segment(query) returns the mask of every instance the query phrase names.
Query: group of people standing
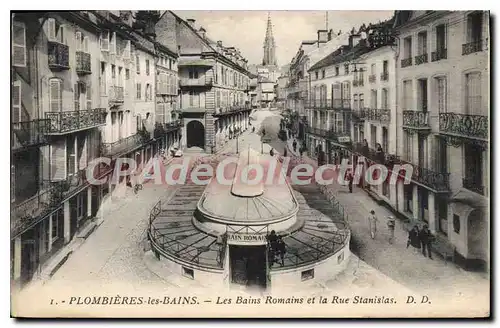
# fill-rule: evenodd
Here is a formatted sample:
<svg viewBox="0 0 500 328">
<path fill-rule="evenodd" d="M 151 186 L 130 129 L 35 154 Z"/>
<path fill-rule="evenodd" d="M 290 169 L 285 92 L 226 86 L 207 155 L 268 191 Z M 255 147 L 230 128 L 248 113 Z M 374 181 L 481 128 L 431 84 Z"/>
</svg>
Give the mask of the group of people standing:
<svg viewBox="0 0 500 328">
<path fill-rule="evenodd" d="M 431 248 L 434 237 L 430 231 L 427 225 L 424 225 L 422 229 L 419 229 L 418 225 L 414 225 L 414 227 L 408 232 L 407 248 L 411 245 L 414 249 L 419 250 L 421 249 L 424 256 L 428 256 L 431 260 L 432 258 Z M 377 217 L 374 210 L 371 210 L 368 219 L 370 234 L 372 239 L 376 238 L 378 218 Z M 389 243 L 392 244 L 394 240 L 395 220 L 391 215 L 388 219 L 387 223 L 389 235 Z"/>
<path fill-rule="evenodd" d="M 286 245 L 283 240 L 281 236 L 277 235 L 273 229 L 267 237 L 269 248 L 268 246 L 269 254 L 269 265 L 271 268 L 273 264 L 277 262 L 282 266 L 284 266 L 284 259 L 286 252 Z"/>
</svg>

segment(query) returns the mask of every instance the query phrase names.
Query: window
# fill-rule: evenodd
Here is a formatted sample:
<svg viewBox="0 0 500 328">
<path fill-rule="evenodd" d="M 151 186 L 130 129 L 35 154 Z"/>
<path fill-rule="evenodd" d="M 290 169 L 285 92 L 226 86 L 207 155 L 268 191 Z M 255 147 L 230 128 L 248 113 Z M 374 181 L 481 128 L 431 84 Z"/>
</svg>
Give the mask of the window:
<svg viewBox="0 0 500 328">
<path fill-rule="evenodd" d="M 76 32 L 75 35 L 76 51 L 82 51 L 83 41 L 83 37 L 81 32 Z"/>
<path fill-rule="evenodd" d="M 198 79 L 198 71 L 194 69 L 190 69 L 189 72 L 189 79 Z"/>
<path fill-rule="evenodd" d="M 376 73 L 376 64 L 371 64 L 371 68 L 369 69 L 371 69 L 370 73 L 371 71 L 371 75 L 375 75 Z"/>
<path fill-rule="evenodd" d="M 319 72 L 317 71 L 316 70 L 315 75 L 316 81 L 319 77 Z"/>
<path fill-rule="evenodd" d="M 339 68 L 337 65 L 335 68 L 335 76 L 338 76 L 339 74 Z"/>
<path fill-rule="evenodd" d="M 50 18 L 47 20 L 48 32 L 48 39 L 53 42 L 58 42 L 64 44 L 65 44 L 65 29 L 64 25 L 59 24 L 54 18 Z"/>
<path fill-rule="evenodd" d="M 464 149 L 464 177 L 463 182 L 465 188 L 475 191 L 482 190 L 483 186 L 483 150 L 476 145 L 470 144 L 465 144 L 463 149 Z"/>
<path fill-rule="evenodd" d="M 406 80 L 408 81 L 403 81 L 403 109 L 411 109 L 412 105 L 413 96 L 412 93 L 412 81 L 410 80 Z"/>
<path fill-rule="evenodd" d="M 92 89 L 89 83 L 87 83 L 86 88 L 86 107 L 87 109 L 91 109 L 92 107 L 92 92 L 91 94 Z"/>
<path fill-rule="evenodd" d="M 122 67 L 118 67 L 118 77 L 117 82 L 118 80 L 118 85 L 119 87 L 123 87 L 123 69 Z"/>
<path fill-rule="evenodd" d="M 407 59 L 412 57 L 412 38 L 410 37 L 408 37 L 404 39 L 404 59 Z"/>
<path fill-rule="evenodd" d="M 377 100 L 378 100 L 377 90 L 371 90 L 370 105 L 370 106 L 372 109 L 376 109 L 378 108 L 378 104 Z"/>
<path fill-rule="evenodd" d="M 77 197 L 77 217 L 78 219 L 82 219 L 86 217 L 87 211 L 87 193 L 85 192 L 81 192 Z"/>
<path fill-rule="evenodd" d="M 194 91 L 189 91 L 189 104 L 192 108 L 194 105 L 194 99 L 195 95 Z"/>
<path fill-rule="evenodd" d="M 460 216 L 456 214 L 453 214 L 453 228 L 455 233 L 459 234 L 460 232 Z"/>
<path fill-rule="evenodd" d="M 50 92 L 49 99 L 50 104 L 49 107 L 51 112 L 58 112 L 62 111 L 62 85 L 61 80 L 57 79 L 51 79 L 49 83 L 50 87 L 49 88 L 49 94 Z"/>
<path fill-rule="evenodd" d="M 436 98 L 438 110 L 439 113 L 443 113 L 447 112 L 447 88 L 446 77 L 436 77 L 435 79 L 436 93 L 437 97 Z"/>
<path fill-rule="evenodd" d="M 100 35 L 100 46 L 102 51 L 109 51 L 109 46 L 110 42 L 109 37 L 109 31 L 102 31 Z"/>
<path fill-rule="evenodd" d="M 221 91 L 217 90 L 216 95 L 216 107 L 221 107 L 221 97 L 220 92 Z"/>
<path fill-rule="evenodd" d="M 412 213 L 413 213 L 413 185 L 411 184 L 405 184 L 403 188 L 404 188 L 404 208 L 405 212 Z"/>
<path fill-rule="evenodd" d="M 422 32 L 418 33 L 418 55 L 422 55 L 427 54 L 427 32 L 423 31 L 425 32 Z"/>
<path fill-rule="evenodd" d="M 383 63 L 383 73 L 384 75 L 388 75 L 388 70 L 389 64 L 388 60 L 384 60 Z"/>
<path fill-rule="evenodd" d="M 428 96 L 427 79 L 419 79 L 418 82 L 418 94 L 417 92 L 418 100 L 418 109 L 423 111 L 426 112 L 428 107 Z"/>
<path fill-rule="evenodd" d="M 51 234 L 52 238 L 51 243 L 55 242 L 59 237 L 59 212 L 55 212 L 51 217 L 51 221 L 52 229 Z"/>
<path fill-rule="evenodd" d="M 136 86 L 136 99 L 141 99 L 141 83 L 137 83 Z"/>
<path fill-rule="evenodd" d="M 349 73 L 349 66 L 350 65 L 346 64 L 345 63 L 344 68 L 345 75 L 348 75 Z"/>
<path fill-rule="evenodd" d="M 301 274 L 301 281 L 304 281 L 309 280 L 314 278 L 314 269 L 308 269 L 310 270 L 302 271 Z"/>
<path fill-rule="evenodd" d="M 129 69 L 125 69 L 125 80 L 129 80 L 130 78 L 130 73 Z"/>
<path fill-rule="evenodd" d="M 112 37 L 109 44 L 110 44 L 110 50 L 109 50 L 111 54 L 116 54 L 117 50 L 116 52 L 117 41 L 116 32 L 113 32 Z"/>
<path fill-rule="evenodd" d="M 127 40 L 126 43 L 123 53 L 123 55 L 122 55 L 124 59 L 130 59 L 131 51 L 131 41 L 129 40 Z"/>
<path fill-rule="evenodd" d="M 358 96 L 359 95 L 355 94 L 353 96 L 353 108 L 354 110 L 358 110 L 359 108 L 358 100 Z"/>
<path fill-rule="evenodd" d="M 70 176 L 74 175 L 77 171 L 76 152 L 76 135 L 72 135 L 68 137 L 66 147 L 66 155 L 67 153 L 66 159 L 67 175 Z"/>
<path fill-rule="evenodd" d="M 150 84 L 146 84 L 145 95 L 145 99 L 146 101 L 150 101 L 152 99 L 151 92 L 151 86 Z"/>
<path fill-rule="evenodd" d="M 111 65 L 111 73 L 113 81 L 113 83 L 116 78 L 116 67 L 115 65 Z"/>
<path fill-rule="evenodd" d="M 481 72 L 474 72 L 466 74 L 465 103 L 466 110 L 466 114 L 472 115 L 475 114 L 482 114 L 481 107 L 481 100 L 482 102 L 481 93 Z"/>
<path fill-rule="evenodd" d="M 389 92 L 387 88 L 383 88 L 382 91 L 381 98 L 382 96 L 381 103 L 381 108 L 384 109 L 389 109 L 388 102 L 389 96 Z"/>
<path fill-rule="evenodd" d="M 325 76 L 325 70 L 322 70 L 322 77 L 324 80 Z"/>
<path fill-rule="evenodd" d="M 106 63 L 102 62 L 101 63 L 101 68 L 100 83 L 101 93 L 102 95 L 106 95 L 107 91 L 106 84 L 107 83 L 106 78 Z"/>
<path fill-rule="evenodd" d="M 18 22 L 13 22 L 12 31 L 12 66 L 24 67 L 27 65 L 27 61 L 26 38 L 26 29 L 24 23 Z"/>
<path fill-rule="evenodd" d="M 74 94 L 74 110 L 77 111 L 81 109 L 80 106 L 80 101 L 81 85 L 80 83 L 76 83 L 74 86 L 73 92 Z"/>
<path fill-rule="evenodd" d="M 364 94 L 359 94 L 359 108 L 361 109 L 365 108 L 364 103 Z"/>
<path fill-rule="evenodd" d="M 19 81 L 15 81 L 12 87 L 12 120 L 14 123 L 23 121 L 22 120 L 22 103 L 21 98 L 22 100 L 21 93 L 21 82 Z"/>
<path fill-rule="evenodd" d="M 173 60 L 169 59 L 168 64 L 169 69 L 172 70 L 172 64 Z"/>
<path fill-rule="evenodd" d="M 483 13 L 479 11 L 480 12 L 474 12 L 468 15 L 467 18 L 467 43 L 477 43 L 482 41 L 483 18 Z"/>
<path fill-rule="evenodd" d="M 444 24 L 442 24 L 436 27 L 436 51 L 441 52 L 445 49 L 446 49 L 446 25 Z"/>
<path fill-rule="evenodd" d="M 408 162 L 412 162 L 413 145 L 413 141 L 412 136 L 410 133 L 406 132 L 404 132 L 404 154 L 405 158 Z"/>
<path fill-rule="evenodd" d="M 139 74 L 140 74 L 140 59 L 139 54 L 136 54 L 136 73 Z"/>
<path fill-rule="evenodd" d="M 146 75 L 149 76 L 150 74 L 150 64 L 149 60 L 146 60 Z"/>
</svg>

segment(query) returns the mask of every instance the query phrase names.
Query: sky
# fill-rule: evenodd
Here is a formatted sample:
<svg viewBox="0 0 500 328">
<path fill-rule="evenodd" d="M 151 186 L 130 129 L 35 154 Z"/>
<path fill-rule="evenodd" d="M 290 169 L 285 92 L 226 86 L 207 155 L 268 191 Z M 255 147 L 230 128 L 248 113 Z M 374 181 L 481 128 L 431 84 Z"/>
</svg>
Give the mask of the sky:
<svg viewBox="0 0 500 328">
<path fill-rule="evenodd" d="M 268 11 L 173 11 L 183 19 L 195 18 L 195 28 L 203 26 L 207 31 L 207 36 L 215 41 L 221 40 L 225 46 L 233 46 L 239 49 L 244 57 L 248 59 L 249 64 L 261 64 L 263 55 L 263 46 L 266 30 Z M 280 67 L 289 63 L 296 53 L 302 40 L 317 40 L 317 30 L 326 28 L 326 11 L 270 11 L 273 28 L 273 34 L 275 39 L 277 60 Z M 391 18 L 395 11 L 328 11 L 328 28 L 337 31 L 348 32 L 354 27 L 358 28 L 363 24 L 376 23 Z"/>
</svg>

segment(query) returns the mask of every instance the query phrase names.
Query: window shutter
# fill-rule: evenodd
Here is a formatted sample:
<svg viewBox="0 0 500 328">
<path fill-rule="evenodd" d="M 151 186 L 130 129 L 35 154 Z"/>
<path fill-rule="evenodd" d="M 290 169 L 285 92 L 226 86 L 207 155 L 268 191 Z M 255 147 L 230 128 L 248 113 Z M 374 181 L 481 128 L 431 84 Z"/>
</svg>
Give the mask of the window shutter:
<svg viewBox="0 0 500 328">
<path fill-rule="evenodd" d="M 82 134 L 77 136 L 77 154 L 79 162 L 78 164 L 79 166 L 79 170 L 85 169 L 87 165 L 87 140 L 86 135 Z"/>
<path fill-rule="evenodd" d="M 140 58 L 138 54 L 136 54 L 136 73 L 139 74 L 140 74 Z"/>
<path fill-rule="evenodd" d="M 76 44 L 76 51 L 82 51 L 82 36 L 81 32 L 76 32 L 75 38 Z"/>
<path fill-rule="evenodd" d="M 74 86 L 74 110 L 80 110 L 80 84 L 78 83 L 77 82 Z"/>
<path fill-rule="evenodd" d="M 101 50 L 105 51 L 109 51 L 109 31 L 103 31 L 100 36 L 100 40 Z"/>
<path fill-rule="evenodd" d="M 50 90 L 49 88 L 50 94 L 50 110 L 53 112 L 57 112 L 61 111 L 61 103 L 62 95 L 61 84 L 59 80 L 51 80 L 50 83 Z"/>
<path fill-rule="evenodd" d="M 83 50 L 85 53 L 89 53 L 90 52 L 89 49 L 89 40 L 88 36 L 85 36 L 83 39 Z"/>
<path fill-rule="evenodd" d="M 66 180 L 66 140 L 62 138 L 55 140 L 51 143 L 51 181 L 57 181 Z"/>
<path fill-rule="evenodd" d="M 113 32 L 112 37 L 111 35 L 111 40 L 109 41 L 110 45 L 110 53 L 115 54 L 116 54 L 116 32 Z"/>
<path fill-rule="evenodd" d="M 14 22 L 12 30 L 13 34 L 12 39 L 13 44 L 12 45 L 12 60 L 13 66 L 18 66 L 25 67 L 27 63 L 26 40 L 26 30 L 24 24 L 18 22 Z"/>
<path fill-rule="evenodd" d="M 10 169 L 11 177 L 11 202 L 15 202 L 15 165 L 11 165 L 11 171 Z"/>
<path fill-rule="evenodd" d="M 166 121 L 164 120 L 165 114 L 164 116 L 165 108 L 165 104 L 163 103 L 159 103 L 157 107 L 156 116 L 156 121 L 160 123 L 164 123 Z"/>
<path fill-rule="evenodd" d="M 48 22 L 48 39 L 52 41 L 55 41 L 56 39 L 56 28 L 55 19 L 51 18 L 49 18 L 47 24 Z"/>
<path fill-rule="evenodd" d="M 12 89 L 12 118 L 13 122 L 20 122 L 21 120 L 21 87 L 20 82 L 16 81 Z"/>
<path fill-rule="evenodd" d="M 57 38 L 60 43 L 65 44 L 65 26 L 63 25 L 62 24 L 59 28 L 57 35 Z"/>
<path fill-rule="evenodd" d="M 90 83 L 88 83 L 86 87 L 86 93 L 87 109 L 92 109 L 92 94 L 91 90 L 92 90 Z"/>
</svg>

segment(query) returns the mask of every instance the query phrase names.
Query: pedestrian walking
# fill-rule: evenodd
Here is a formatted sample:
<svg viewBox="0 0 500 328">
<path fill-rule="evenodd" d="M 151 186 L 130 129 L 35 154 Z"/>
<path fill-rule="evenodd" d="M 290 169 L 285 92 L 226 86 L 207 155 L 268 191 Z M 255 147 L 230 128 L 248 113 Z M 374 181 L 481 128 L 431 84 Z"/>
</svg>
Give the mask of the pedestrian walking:
<svg viewBox="0 0 500 328">
<path fill-rule="evenodd" d="M 426 250 L 429 258 L 432 259 L 431 248 L 431 244 L 433 237 L 433 236 L 429 230 L 427 225 L 424 225 L 422 230 L 420 231 L 419 236 L 422 249 L 422 254 L 423 254 L 425 258 L 426 254 Z"/>
<path fill-rule="evenodd" d="M 353 191 L 353 176 L 351 172 L 349 172 L 347 177 L 348 181 L 349 194 L 350 193 L 354 192 Z"/>
<path fill-rule="evenodd" d="M 292 144 L 294 152 L 296 152 L 297 145 L 297 141 L 295 139 Z"/>
<path fill-rule="evenodd" d="M 389 234 L 389 243 L 392 244 L 394 240 L 395 222 L 395 221 L 394 217 L 390 216 L 389 215 L 387 223 Z"/>
<path fill-rule="evenodd" d="M 421 245 L 419 234 L 419 230 L 418 225 L 414 225 L 414 227 L 409 231 L 407 245 L 407 249 L 410 245 L 415 249 L 420 251 Z"/>
<path fill-rule="evenodd" d="M 375 239 L 376 233 L 377 228 L 376 228 L 378 220 L 378 219 L 375 214 L 375 210 L 371 210 L 369 215 L 368 218 L 370 233 L 372 239 Z"/>
</svg>

